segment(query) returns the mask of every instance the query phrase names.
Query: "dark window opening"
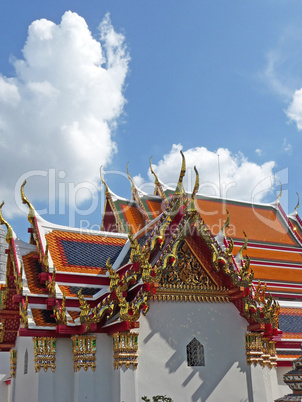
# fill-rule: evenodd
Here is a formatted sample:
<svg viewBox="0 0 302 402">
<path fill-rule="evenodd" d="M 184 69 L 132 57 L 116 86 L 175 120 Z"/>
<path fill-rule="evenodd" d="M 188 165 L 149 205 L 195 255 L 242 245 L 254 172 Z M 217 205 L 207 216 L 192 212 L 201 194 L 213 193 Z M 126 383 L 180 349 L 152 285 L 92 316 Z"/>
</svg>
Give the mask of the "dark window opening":
<svg viewBox="0 0 302 402">
<path fill-rule="evenodd" d="M 205 366 L 204 352 L 204 348 L 202 344 L 194 337 L 192 341 L 186 346 L 187 356 L 187 365 L 190 366 Z"/>
</svg>

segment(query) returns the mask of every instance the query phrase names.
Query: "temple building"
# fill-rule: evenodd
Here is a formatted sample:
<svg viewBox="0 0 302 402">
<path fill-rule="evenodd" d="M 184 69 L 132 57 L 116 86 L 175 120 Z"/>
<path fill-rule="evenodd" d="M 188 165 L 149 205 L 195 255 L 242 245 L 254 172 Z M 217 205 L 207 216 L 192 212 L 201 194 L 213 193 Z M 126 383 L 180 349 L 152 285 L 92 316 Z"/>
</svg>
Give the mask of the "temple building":
<svg viewBox="0 0 302 402">
<path fill-rule="evenodd" d="M 4 284 L 0 288 L 0 402 L 38 401 L 49 402 L 55 401 L 78 402 L 86 401 L 125 402 L 141 401 L 143 396 L 167 395 L 175 402 L 192 401 L 230 401 L 271 402 L 291 392 L 284 380 L 297 377 L 288 374 L 294 361 L 294 370 L 301 370 L 302 316 L 302 223 L 297 206 L 291 216 L 285 213 L 280 203 L 281 191 L 276 201 L 270 204 L 255 204 L 198 195 L 199 182 L 197 170 L 194 191 L 188 195 L 184 190 L 182 181 L 186 171 L 184 155 L 182 159 L 179 180 L 175 189 L 167 188 L 150 168 L 155 178 L 154 195 L 143 194 L 136 187 L 127 169 L 132 195 L 130 200 L 115 196 L 101 176 L 105 191 L 105 205 L 99 232 L 66 227 L 45 221 L 26 197 L 25 181 L 21 187 L 21 200 L 28 207 L 29 239 L 27 243 L 19 239 L 5 216 L 6 205 L 0 205 L 0 222 L 6 230 L 6 251 L 7 259 Z"/>
</svg>

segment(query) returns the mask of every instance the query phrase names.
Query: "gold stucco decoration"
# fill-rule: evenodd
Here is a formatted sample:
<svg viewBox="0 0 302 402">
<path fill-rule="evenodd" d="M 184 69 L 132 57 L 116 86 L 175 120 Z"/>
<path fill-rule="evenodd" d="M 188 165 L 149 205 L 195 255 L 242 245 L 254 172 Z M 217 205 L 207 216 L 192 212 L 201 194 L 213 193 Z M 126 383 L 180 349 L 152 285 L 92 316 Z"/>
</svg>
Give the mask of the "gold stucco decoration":
<svg viewBox="0 0 302 402">
<path fill-rule="evenodd" d="M 27 311 L 28 305 L 28 296 L 26 296 L 24 304 L 23 305 L 23 300 L 19 305 L 19 313 L 21 318 L 20 322 L 21 324 L 21 328 L 27 328 L 28 326 L 28 315 Z"/>
<path fill-rule="evenodd" d="M 277 366 L 276 359 L 277 361 L 275 342 L 263 337 L 262 333 L 246 333 L 246 350 L 247 362 L 249 365 L 254 364 L 255 366 L 259 364 L 264 367 L 267 366 L 270 368 Z"/>
<path fill-rule="evenodd" d="M 89 335 L 76 335 L 71 338 L 72 340 L 73 357 L 74 367 L 74 371 L 76 372 L 83 368 L 86 372 L 90 367 L 93 372 L 96 367 L 95 360 L 96 362 L 95 352 L 96 354 L 96 337 Z"/>
<path fill-rule="evenodd" d="M 134 332 L 119 332 L 114 334 L 113 335 L 113 339 L 114 361 L 114 369 L 118 369 L 124 366 L 128 369 L 131 365 L 135 370 L 138 364 L 137 360 L 138 356 L 138 333 Z"/>
<path fill-rule="evenodd" d="M 53 337 L 34 337 L 33 340 L 34 348 L 34 352 L 35 372 L 39 372 L 41 368 L 46 372 L 50 368 L 53 372 L 55 371 L 56 339 Z"/>
<path fill-rule="evenodd" d="M 10 352 L 10 374 L 11 378 L 15 378 L 16 377 L 17 359 L 17 350 L 15 349 L 11 349 Z"/>
</svg>

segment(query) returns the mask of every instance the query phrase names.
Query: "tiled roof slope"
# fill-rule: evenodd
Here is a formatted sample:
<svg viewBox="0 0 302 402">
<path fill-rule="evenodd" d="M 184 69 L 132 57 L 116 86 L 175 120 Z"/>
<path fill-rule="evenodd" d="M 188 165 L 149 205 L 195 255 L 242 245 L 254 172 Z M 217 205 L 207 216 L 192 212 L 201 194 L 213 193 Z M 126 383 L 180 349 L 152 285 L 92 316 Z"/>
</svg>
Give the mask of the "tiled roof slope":
<svg viewBox="0 0 302 402">
<path fill-rule="evenodd" d="M 112 200 L 116 209 L 110 219 L 118 212 L 126 233 L 130 227 L 133 234 L 138 232 L 138 241 L 124 234 L 98 232 L 85 234 L 75 229 L 63 228 L 45 221 L 30 207 L 30 221 L 37 248 L 36 256 L 27 253 L 23 257 L 29 292 L 28 297 L 32 318 L 20 332 L 30 337 L 36 327 L 50 328 L 58 337 L 88 331 L 104 331 L 110 310 L 114 318 L 110 325 L 126 325 L 128 329 L 138 321 L 141 309 L 147 312 L 149 299 L 157 292 L 162 273 L 170 272 L 173 277 L 173 263 L 178 257 L 178 247 L 184 239 L 190 254 L 200 269 L 205 271 L 210 291 L 224 292 L 223 297 L 234 303 L 241 315 L 246 318 L 248 331 L 261 331 L 271 339 L 279 338 L 277 305 L 272 298 L 262 299 L 251 284 L 252 276 L 248 260 L 242 258 L 242 247 L 246 239 L 243 230 L 247 233 L 249 241 L 247 253 L 251 260 L 251 267 L 255 273 L 255 285 L 258 278 L 268 282 L 268 290 L 272 289 L 278 297 L 300 297 L 299 273 L 302 266 L 301 255 L 302 249 L 300 241 L 278 203 L 271 205 L 260 205 L 196 196 L 196 211 L 182 190 L 180 181 L 175 196 L 170 190 L 166 191 L 168 207 L 161 214 L 162 208 L 167 202 L 158 197 L 144 195 L 132 201 L 117 199 Z M 284 340 L 292 334 L 299 336 L 300 314 L 288 314 L 285 309 L 281 315 L 280 325 L 286 330 L 279 347 L 281 357 Z M 226 208 L 230 215 L 230 223 L 224 238 L 222 227 L 227 219 Z M 289 343 L 287 359 L 293 354 L 296 344 Z M 293 315 L 297 317 L 298 328 L 291 321 Z M 204 289 L 199 287 L 201 299 L 211 297 L 202 295 Z M 116 267 L 105 265 L 109 257 L 112 265 L 116 262 Z M 185 277 L 186 272 L 181 272 L 179 277 Z M 234 239 L 234 245 L 226 239 Z M 38 261 L 35 268 L 34 257 Z"/>
<path fill-rule="evenodd" d="M 255 275 L 255 284 L 258 279 L 268 282 L 268 290 L 277 294 L 290 293 L 294 295 L 302 292 L 300 276 L 302 271 L 302 246 L 294 232 L 289 226 L 278 204 L 272 205 L 264 205 L 199 196 L 196 196 L 196 209 L 214 236 L 218 234 L 227 218 L 227 210 L 230 215 L 230 224 L 226 231 L 227 237 L 231 237 L 235 242 L 234 255 L 239 251 L 244 241 L 244 231 L 248 236 L 248 248 L 246 252 L 251 260 Z M 128 205 L 117 200 L 116 205 L 122 212 L 125 223 L 133 228 L 134 233 L 143 226 L 143 221 L 136 204 Z M 149 202 L 146 196 L 142 197 L 145 206 Z M 167 191 L 167 198 L 171 197 L 171 191 Z M 161 213 L 159 208 L 156 213 Z"/>
<path fill-rule="evenodd" d="M 62 271 L 78 273 L 103 274 L 106 272 L 105 267 L 106 262 L 110 257 L 110 262 L 113 264 L 121 251 L 126 242 L 125 238 L 103 236 L 99 236 L 54 230 L 45 236 L 48 242 L 50 255 L 57 271 Z"/>
</svg>

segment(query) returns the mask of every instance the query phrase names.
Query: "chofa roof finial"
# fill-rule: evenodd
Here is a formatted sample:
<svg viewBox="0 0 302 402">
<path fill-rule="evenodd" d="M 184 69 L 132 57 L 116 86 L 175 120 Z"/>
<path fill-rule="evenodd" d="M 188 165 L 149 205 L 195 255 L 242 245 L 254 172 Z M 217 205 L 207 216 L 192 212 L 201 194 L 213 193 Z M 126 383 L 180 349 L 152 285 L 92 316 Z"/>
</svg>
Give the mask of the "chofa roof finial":
<svg viewBox="0 0 302 402">
<path fill-rule="evenodd" d="M 279 203 L 280 202 L 279 199 L 281 198 L 282 194 L 282 184 L 280 180 L 279 184 L 280 182 L 280 192 L 277 198 L 276 202 Z"/>
<path fill-rule="evenodd" d="M 23 204 L 27 204 L 29 208 L 29 212 L 28 217 L 31 218 L 35 216 L 34 209 L 33 205 L 31 204 L 27 198 L 24 193 L 24 187 L 27 182 L 28 181 L 24 180 L 23 184 L 22 184 L 20 189 L 22 202 Z"/>
<path fill-rule="evenodd" d="M 196 166 L 194 166 L 194 170 L 196 175 L 195 182 L 195 183 L 191 197 L 190 202 L 189 208 L 189 212 L 194 212 L 196 211 L 195 202 L 195 197 L 198 191 L 199 187 L 199 175 Z"/>
<path fill-rule="evenodd" d="M 157 176 L 154 171 L 153 171 L 151 162 L 152 158 L 152 156 L 151 156 L 149 161 L 150 165 L 150 170 L 153 175 L 154 175 L 155 179 L 155 185 L 157 186 L 159 184 L 159 180 Z"/>
<path fill-rule="evenodd" d="M 128 161 L 126 166 L 128 179 L 130 180 L 131 184 L 131 189 L 132 191 L 136 189 L 136 187 L 133 180 L 130 175 L 129 172 L 128 167 L 129 163 Z"/>
<path fill-rule="evenodd" d="M 185 157 L 181 149 L 180 151 L 182 158 L 182 165 L 178 182 L 175 192 L 175 195 L 180 195 L 184 193 L 183 184 L 183 177 L 185 176 L 186 170 L 186 164 Z"/>
<path fill-rule="evenodd" d="M 7 234 L 6 239 L 8 243 L 10 238 L 11 240 L 13 237 L 13 230 L 11 226 L 9 224 L 4 218 L 2 214 L 2 208 L 4 204 L 4 201 L 2 201 L 2 203 L 0 205 L 0 224 L 2 225 L 4 224 L 7 228 Z"/>
<path fill-rule="evenodd" d="M 294 210 L 296 215 L 298 212 L 297 211 L 299 207 L 299 194 L 296 192 L 298 199 L 297 204 Z"/>
<path fill-rule="evenodd" d="M 100 176 L 101 180 L 105 187 L 105 191 L 106 195 L 109 194 L 109 189 L 104 179 L 103 180 L 102 171 L 102 167 L 104 166 L 100 166 Z"/>
</svg>

